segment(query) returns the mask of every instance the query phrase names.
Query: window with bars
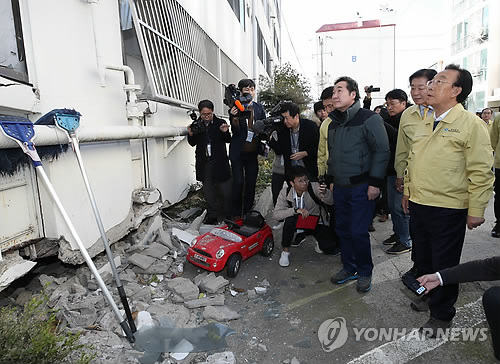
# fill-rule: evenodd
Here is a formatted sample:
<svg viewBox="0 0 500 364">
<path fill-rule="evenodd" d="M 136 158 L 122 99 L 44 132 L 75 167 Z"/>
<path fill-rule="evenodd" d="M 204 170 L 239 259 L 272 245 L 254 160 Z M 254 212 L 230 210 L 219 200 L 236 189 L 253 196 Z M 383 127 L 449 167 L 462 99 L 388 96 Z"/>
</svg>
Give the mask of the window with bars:
<svg viewBox="0 0 500 364">
<path fill-rule="evenodd" d="M 140 50 L 154 98 L 169 102 L 193 106 L 203 99 L 209 99 L 214 102 L 216 113 L 221 114 L 225 112 L 222 101 L 224 87 L 226 83 L 235 82 L 246 77 L 245 73 L 231 60 L 223 53 L 217 45 L 176 0 L 136 0 L 132 2 L 131 13 Z"/>
</svg>

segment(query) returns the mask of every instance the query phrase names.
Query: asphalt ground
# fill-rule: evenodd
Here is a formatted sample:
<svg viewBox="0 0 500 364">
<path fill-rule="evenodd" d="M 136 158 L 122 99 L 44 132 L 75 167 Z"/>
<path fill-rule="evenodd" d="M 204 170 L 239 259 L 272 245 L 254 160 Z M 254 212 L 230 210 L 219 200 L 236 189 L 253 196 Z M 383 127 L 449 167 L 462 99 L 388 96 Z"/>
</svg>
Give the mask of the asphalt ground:
<svg viewBox="0 0 500 364">
<path fill-rule="evenodd" d="M 270 284 L 266 293 L 250 300 L 244 292 L 233 297 L 226 294 L 226 305 L 238 312 L 242 317 L 227 324 L 237 333 L 227 338 L 228 349 L 236 355 L 237 363 L 275 363 L 290 362 L 294 357 L 301 363 L 419 363 L 438 362 L 442 364 L 451 363 L 487 363 L 496 362 L 492 352 L 491 341 L 480 299 L 484 291 L 499 282 L 477 282 L 461 284 L 457 306 L 458 312 L 453 322 L 453 327 L 478 329 L 476 340 L 463 340 L 463 333 L 449 340 L 421 339 L 412 330 L 417 329 L 428 320 L 428 312 L 414 312 L 409 305 L 416 297 L 401 283 L 400 276 L 411 267 L 410 253 L 393 256 L 386 254 L 382 241 L 392 233 L 392 221 L 378 222 L 376 217 L 374 225 L 377 230 L 371 234 L 372 253 L 374 265 L 372 288 L 370 292 L 363 294 L 356 292 L 354 281 L 341 285 L 333 285 L 329 278 L 341 268 L 340 256 L 334 257 L 316 253 L 314 249 L 314 241 L 311 236 L 300 247 L 291 248 L 290 266 L 285 268 L 279 266 L 281 230 L 274 230 L 275 249 L 270 259 L 257 255 L 244 261 L 237 277 L 230 279 L 231 287 L 250 291 L 266 280 Z M 489 257 L 500 254 L 500 239 L 491 238 L 490 233 L 494 220 L 491 200 L 486 213 L 486 221 L 481 227 L 467 232 L 462 257 L 462 262 Z M 348 337 L 342 345 L 346 332 L 339 329 L 322 343 L 317 335 L 321 325 L 323 329 L 330 323 L 330 329 L 340 322 L 344 322 Z M 185 268 L 185 275 L 193 276 L 201 272 L 189 263 Z M 328 345 L 338 338 L 335 345 Z M 267 220 L 272 225 L 277 222 Z"/>
</svg>

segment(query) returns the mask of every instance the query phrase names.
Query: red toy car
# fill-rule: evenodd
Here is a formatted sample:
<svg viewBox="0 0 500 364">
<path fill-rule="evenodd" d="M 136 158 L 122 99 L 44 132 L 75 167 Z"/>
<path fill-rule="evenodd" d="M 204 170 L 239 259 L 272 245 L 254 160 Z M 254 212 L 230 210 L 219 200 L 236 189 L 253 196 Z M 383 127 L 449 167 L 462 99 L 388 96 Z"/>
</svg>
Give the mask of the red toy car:
<svg viewBox="0 0 500 364">
<path fill-rule="evenodd" d="M 239 271 L 242 261 L 258 253 L 266 257 L 272 254 L 274 247 L 273 237 L 271 228 L 265 222 L 261 214 L 257 211 L 250 211 L 244 218 L 236 221 L 224 220 L 227 225 L 215 228 L 208 232 L 197 237 L 194 242 L 188 250 L 187 256 L 187 260 L 198 267 L 211 271 L 220 272 L 227 266 L 227 277 L 235 277 Z"/>
</svg>

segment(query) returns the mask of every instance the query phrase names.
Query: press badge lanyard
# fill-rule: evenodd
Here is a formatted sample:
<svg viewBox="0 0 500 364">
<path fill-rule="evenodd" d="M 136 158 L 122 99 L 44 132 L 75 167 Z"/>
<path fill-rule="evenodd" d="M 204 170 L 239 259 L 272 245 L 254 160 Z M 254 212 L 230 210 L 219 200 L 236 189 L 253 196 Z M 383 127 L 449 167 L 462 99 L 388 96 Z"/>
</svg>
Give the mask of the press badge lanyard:
<svg viewBox="0 0 500 364">
<path fill-rule="evenodd" d="M 247 142 L 251 143 L 255 134 L 254 134 L 253 130 L 250 130 L 253 126 L 253 108 L 252 108 L 250 116 L 250 120 L 249 118 L 245 120 L 247 124 L 247 133 L 246 142 Z M 251 118 L 251 125 L 252 123 L 251 127 L 249 124 Z"/>
<path fill-rule="evenodd" d="M 206 134 L 207 140 L 206 149 L 207 157 L 211 157 L 211 141 L 208 128 L 209 126 L 213 121 L 212 121 L 207 124 L 204 122 Z"/>
<path fill-rule="evenodd" d="M 295 200 L 295 204 L 297 209 L 305 208 L 304 207 L 304 193 L 299 197 L 296 192 L 294 188 L 293 191 L 293 197 Z"/>
</svg>

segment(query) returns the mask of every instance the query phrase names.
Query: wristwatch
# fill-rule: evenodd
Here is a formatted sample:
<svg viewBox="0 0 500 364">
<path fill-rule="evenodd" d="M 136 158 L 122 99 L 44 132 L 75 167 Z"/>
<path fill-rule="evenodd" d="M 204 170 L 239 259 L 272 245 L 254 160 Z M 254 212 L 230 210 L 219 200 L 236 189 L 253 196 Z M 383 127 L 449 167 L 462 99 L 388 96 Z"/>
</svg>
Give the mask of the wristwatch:
<svg viewBox="0 0 500 364">
<path fill-rule="evenodd" d="M 294 213 L 297 214 L 298 213 L 298 209 L 296 206 L 294 209 Z"/>
</svg>

